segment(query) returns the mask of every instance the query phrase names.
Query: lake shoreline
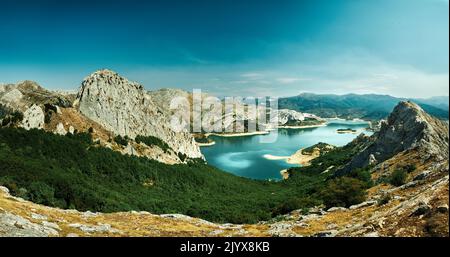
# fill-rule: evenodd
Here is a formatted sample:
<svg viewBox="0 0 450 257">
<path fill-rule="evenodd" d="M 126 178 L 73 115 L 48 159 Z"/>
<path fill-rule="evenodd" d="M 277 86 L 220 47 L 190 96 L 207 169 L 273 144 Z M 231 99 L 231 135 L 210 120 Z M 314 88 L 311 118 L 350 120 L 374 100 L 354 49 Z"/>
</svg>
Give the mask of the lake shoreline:
<svg viewBox="0 0 450 257">
<path fill-rule="evenodd" d="M 217 143 L 214 141 L 207 143 L 202 143 L 196 142 L 199 147 L 206 147 L 215 145 Z"/>
<path fill-rule="evenodd" d="M 295 164 L 305 166 L 309 165 L 311 161 L 320 155 L 316 154 L 306 155 L 302 153 L 303 149 L 300 149 L 293 154 L 289 156 L 277 156 L 269 154 L 267 154 L 263 155 L 264 158 L 270 160 L 285 160 L 286 163 L 291 164 Z"/>
<path fill-rule="evenodd" d="M 261 135 L 265 135 L 269 134 L 273 131 L 274 131 L 278 129 L 302 129 L 313 128 L 324 127 L 328 125 L 329 124 L 325 123 L 323 124 L 312 125 L 296 126 L 278 126 L 275 128 L 271 128 L 263 131 L 247 132 L 224 133 L 205 133 L 204 136 L 207 137 L 211 136 L 226 137 L 239 137 L 248 136 Z M 206 145 L 204 146 L 208 146 L 210 145 Z"/>
</svg>

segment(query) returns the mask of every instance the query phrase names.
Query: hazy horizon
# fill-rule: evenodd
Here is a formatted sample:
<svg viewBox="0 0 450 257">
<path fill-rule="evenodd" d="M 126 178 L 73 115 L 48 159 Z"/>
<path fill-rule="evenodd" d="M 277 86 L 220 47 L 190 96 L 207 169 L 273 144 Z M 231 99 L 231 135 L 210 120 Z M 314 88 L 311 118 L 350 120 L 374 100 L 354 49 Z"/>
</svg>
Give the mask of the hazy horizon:
<svg viewBox="0 0 450 257">
<path fill-rule="evenodd" d="M 357 1 L 353 0 L 331 1 L 223 1 L 107 1 L 67 1 L 60 3 L 50 0 L 36 2 L 27 0 L 11 1 L 2 2 L 3 14 L 0 18 L 0 33 L 6 40 L 0 40 L 0 82 L 6 84 L 30 79 L 49 89 L 74 90 L 78 88 L 83 78 L 98 69 L 108 68 L 131 80 L 141 83 L 149 90 L 164 88 L 178 88 L 191 91 L 194 87 L 218 96 L 293 96 L 305 92 L 320 94 L 381 94 L 404 98 L 424 98 L 449 95 L 449 25 L 448 0 L 403 0 Z"/>
</svg>

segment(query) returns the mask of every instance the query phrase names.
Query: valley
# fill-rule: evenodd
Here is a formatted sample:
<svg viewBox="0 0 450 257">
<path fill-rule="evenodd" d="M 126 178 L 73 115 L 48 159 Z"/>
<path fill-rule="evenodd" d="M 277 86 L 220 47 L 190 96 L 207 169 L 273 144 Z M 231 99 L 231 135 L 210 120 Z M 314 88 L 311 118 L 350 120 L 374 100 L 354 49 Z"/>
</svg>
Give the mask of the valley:
<svg viewBox="0 0 450 257">
<path fill-rule="evenodd" d="M 277 110 L 282 120 L 256 131 L 246 131 L 235 134 L 175 132 L 170 127 L 171 110 L 166 106 L 173 96 L 190 94 L 179 90 L 146 91 L 142 85 L 132 82 L 109 70 L 100 70 L 86 77 L 77 94 L 63 94 L 50 91 L 31 81 L 2 86 L 0 93 L 1 112 L 0 145 L 0 183 L 3 192 L 0 196 L 0 234 L 30 236 L 77 236 L 186 235 L 221 236 L 230 235 L 263 236 L 409 236 L 448 235 L 448 218 L 444 218 L 448 210 L 448 123 L 428 114 L 418 105 L 409 101 L 400 101 L 388 116 L 369 131 L 367 122 L 359 120 L 325 119 L 315 115 L 286 109 Z M 248 114 L 239 117 L 226 115 L 226 126 L 247 126 L 254 121 Z M 299 152 L 312 157 L 299 166 L 291 155 Z M 349 128 L 359 133 L 336 133 Z M 314 124 L 300 124 L 307 119 L 314 119 Z M 209 111 L 191 115 L 212 116 Z M 140 225 L 128 227 L 126 222 L 133 222 Z M 198 141 L 213 145 L 200 147 Z M 182 119 L 192 119 L 190 113 Z M 64 218 L 56 218 L 58 212 Z"/>
</svg>

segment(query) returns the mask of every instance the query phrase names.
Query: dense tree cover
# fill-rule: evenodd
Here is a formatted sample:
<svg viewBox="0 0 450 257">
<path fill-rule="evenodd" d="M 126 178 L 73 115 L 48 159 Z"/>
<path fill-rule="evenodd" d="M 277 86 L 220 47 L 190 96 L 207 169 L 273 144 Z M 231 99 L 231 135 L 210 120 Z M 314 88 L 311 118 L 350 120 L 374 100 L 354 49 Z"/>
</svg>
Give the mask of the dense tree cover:
<svg viewBox="0 0 450 257">
<path fill-rule="evenodd" d="M 320 153 L 328 152 L 330 150 L 329 147 L 332 146 L 326 143 L 320 142 L 318 143 L 313 145 L 309 147 L 302 149 L 302 153 L 305 154 L 313 154 L 314 150 L 317 149 L 321 152 Z"/>
<path fill-rule="evenodd" d="M 290 168 L 288 171 L 290 175 L 291 182 L 295 183 L 299 176 L 308 176 L 313 178 L 322 177 L 321 183 L 315 185 L 310 192 L 312 193 L 312 199 L 319 199 L 328 208 L 335 206 L 347 207 L 354 204 L 360 203 L 366 199 L 366 190 L 374 185 L 370 173 L 370 166 L 360 169 L 353 170 L 342 177 L 337 177 L 334 172 L 343 165 L 349 162 L 354 154 L 359 151 L 360 145 L 354 141 L 345 146 L 336 148 L 312 160 L 310 166 Z M 323 148 L 326 146 L 322 144 Z"/>
<path fill-rule="evenodd" d="M 167 165 L 146 158 L 124 155 L 93 143 L 89 133 L 61 136 L 39 130 L 26 131 L 22 129 L 2 128 L 0 132 L 0 184 L 7 186 L 13 194 L 42 204 L 64 208 L 74 208 L 82 211 L 86 210 L 106 212 L 134 210 L 143 210 L 155 213 L 181 213 L 218 222 L 249 223 L 266 220 L 294 209 L 307 208 L 330 200 L 323 197 L 328 185 L 339 189 L 339 185 L 331 184 L 328 174 L 321 174 L 312 168 L 305 167 L 305 172 L 297 172 L 289 180 L 277 182 L 252 180 L 235 176 L 194 160 L 178 165 Z M 360 180 L 353 178 L 344 185 L 354 184 L 350 192 L 356 196 L 346 196 L 349 200 L 344 199 L 336 204 L 348 204 L 360 199 L 358 189 L 363 190 L 364 186 L 359 187 Z M 332 154 L 329 158 L 336 160 L 336 155 Z"/>
</svg>

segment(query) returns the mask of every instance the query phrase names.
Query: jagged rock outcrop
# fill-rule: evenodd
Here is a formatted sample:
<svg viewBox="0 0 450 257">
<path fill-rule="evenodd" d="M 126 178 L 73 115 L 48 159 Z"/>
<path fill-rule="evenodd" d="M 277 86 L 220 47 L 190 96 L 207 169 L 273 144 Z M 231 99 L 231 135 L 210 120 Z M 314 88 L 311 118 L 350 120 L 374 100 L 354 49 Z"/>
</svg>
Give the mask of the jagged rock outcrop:
<svg viewBox="0 0 450 257">
<path fill-rule="evenodd" d="M 383 122 L 379 131 L 374 134 L 369 138 L 368 142 L 364 142 L 365 149 L 354 156 L 350 162 L 337 172 L 339 176 L 354 169 L 364 167 L 370 164 L 377 164 L 389 159 L 398 154 L 405 151 L 415 151 L 420 159 L 429 161 L 432 159 L 438 162 L 448 159 L 449 151 L 448 147 L 449 139 L 449 127 L 447 123 L 431 116 L 416 104 L 409 101 L 403 101 L 398 104 L 388 118 L 386 122 Z"/>
<path fill-rule="evenodd" d="M 20 101 L 22 99 L 23 95 L 18 89 L 15 88 L 5 93 L 1 98 L 1 99 L 3 102 L 12 103 Z"/>
<path fill-rule="evenodd" d="M 28 130 L 33 128 L 42 129 L 44 126 L 44 120 L 45 118 L 43 110 L 39 106 L 35 105 L 32 105 L 31 107 L 24 112 L 22 123 L 22 127 Z"/>
<path fill-rule="evenodd" d="M 190 133 L 186 132 L 175 132 L 170 126 L 168 114 L 163 112 L 163 110 L 157 106 L 143 86 L 135 82 L 131 82 L 112 71 L 108 70 L 100 70 L 90 75 L 84 80 L 77 96 L 76 103 L 80 112 L 89 118 L 118 135 L 127 136 L 134 139 L 137 135 L 150 136 L 154 136 L 159 138 L 166 142 L 174 151 L 184 154 L 190 158 L 203 158 L 199 148 L 195 143 L 194 139 Z"/>
<path fill-rule="evenodd" d="M 0 103 L 1 103 L 16 110 L 19 110 L 23 112 L 34 104 L 43 107 L 47 104 L 56 106 L 65 107 L 70 107 L 74 99 L 74 95 L 70 94 L 63 94 L 50 91 L 43 88 L 35 82 L 31 81 L 24 81 L 17 84 L 9 84 L 1 86 L 2 90 L 0 90 Z"/>
<path fill-rule="evenodd" d="M 67 133 L 67 131 L 65 129 L 63 124 L 62 123 L 58 123 L 57 127 L 56 128 L 55 133 L 61 135 L 66 135 Z"/>
</svg>

